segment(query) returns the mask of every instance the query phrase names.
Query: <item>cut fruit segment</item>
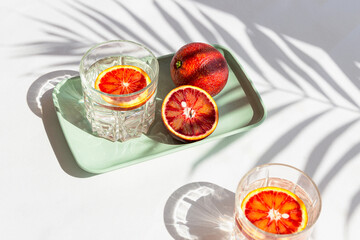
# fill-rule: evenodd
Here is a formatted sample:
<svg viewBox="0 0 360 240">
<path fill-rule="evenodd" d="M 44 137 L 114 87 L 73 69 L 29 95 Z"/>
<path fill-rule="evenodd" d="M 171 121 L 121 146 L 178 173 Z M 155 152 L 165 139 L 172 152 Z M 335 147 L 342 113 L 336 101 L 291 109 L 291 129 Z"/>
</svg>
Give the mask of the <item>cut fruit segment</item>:
<svg viewBox="0 0 360 240">
<path fill-rule="evenodd" d="M 257 227 L 267 232 L 278 234 L 291 234 L 304 230 L 308 220 L 306 208 L 302 200 L 296 195 L 288 190 L 276 187 L 265 187 L 263 188 L 259 188 L 252 191 L 245 197 L 241 205 L 241 208 L 248 220 Z"/>
<path fill-rule="evenodd" d="M 168 93 L 163 102 L 161 116 L 162 114 L 162 119 L 166 127 L 174 137 L 180 140 L 188 142 L 200 140 L 210 135 L 215 129 L 218 123 L 218 108 L 213 98 L 204 90 L 194 86 L 184 85 L 174 89 Z"/>
<path fill-rule="evenodd" d="M 127 65 L 118 65 L 109 68 L 101 72 L 98 76 L 95 82 L 95 89 L 107 94 L 116 95 L 125 95 L 134 93 L 143 89 L 151 83 L 151 80 L 147 73 L 140 68 L 135 66 Z M 119 106 L 127 110 L 133 109 L 141 106 L 150 98 L 152 94 L 148 94 L 145 90 L 144 92 L 137 94 L 133 96 L 114 96 L 102 95 L 103 99 L 110 104 Z"/>
</svg>

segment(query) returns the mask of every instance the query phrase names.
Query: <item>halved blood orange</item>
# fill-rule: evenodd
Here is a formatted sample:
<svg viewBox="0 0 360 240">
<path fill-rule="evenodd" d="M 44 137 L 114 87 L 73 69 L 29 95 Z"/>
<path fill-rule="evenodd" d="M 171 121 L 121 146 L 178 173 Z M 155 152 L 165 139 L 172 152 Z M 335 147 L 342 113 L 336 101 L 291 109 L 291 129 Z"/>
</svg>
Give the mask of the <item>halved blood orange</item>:
<svg viewBox="0 0 360 240">
<path fill-rule="evenodd" d="M 178 139 L 183 141 L 190 142 L 203 139 L 211 134 L 215 129 L 218 123 L 218 110 L 215 100 L 204 90 L 194 86 L 184 85 L 176 88 L 169 92 L 165 98 L 162 105 L 162 119 L 166 127 L 173 136 Z"/>
<path fill-rule="evenodd" d="M 262 187 L 264 188 L 259 188 L 252 191 L 245 197 L 241 205 L 241 208 L 248 220 L 257 227 L 267 232 L 278 234 L 291 234 L 304 230 L 308 220 L 306 208 L 302 200 L 295 194 L 285 189 L 276 187 Z"/>
<path fill-rule="evenodd" d="M 125 95 L 129 94 L 134 93 L 143 89 L 150 84 L 151 80 L 147 73 L 140 68 L 135 66 L 127 65 L 117 65 L 104 70 L 98 76 L 95 82 L 95 89 L 96 89 L 104 93 L 115 95 Z M 110 104 L 119 106 L 125 109 L 133 109 L 138 107 L 144 104 L 152 95 L 145 91 L 134 96 L 122 96 L 116 97 L 106 95 L 102 95 L 103 99 Z"/>
</svg>

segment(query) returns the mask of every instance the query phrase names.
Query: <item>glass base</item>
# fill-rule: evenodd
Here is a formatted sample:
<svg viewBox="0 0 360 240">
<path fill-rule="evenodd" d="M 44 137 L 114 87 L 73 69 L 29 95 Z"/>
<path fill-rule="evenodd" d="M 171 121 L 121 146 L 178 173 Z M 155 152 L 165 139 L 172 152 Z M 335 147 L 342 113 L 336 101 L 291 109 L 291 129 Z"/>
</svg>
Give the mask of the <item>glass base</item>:
<svg viewBox="0 0 360 240">
<path fill-rule="evenodd" d="M 155 94 L 143 105 L 139 108 L 128 111 L 122 111 L 110 109 L 100 105 L 84 94 L 84 100 L 88 121 L 90 122 L 93 133 L 100 137 L 113 141 L 126 141 L 131 139 L 141 137 L 142 133 L 147 133 L 151 125 L 155 119 L 155 107 L 156 103 L 155 98 Z"/>
</svg>

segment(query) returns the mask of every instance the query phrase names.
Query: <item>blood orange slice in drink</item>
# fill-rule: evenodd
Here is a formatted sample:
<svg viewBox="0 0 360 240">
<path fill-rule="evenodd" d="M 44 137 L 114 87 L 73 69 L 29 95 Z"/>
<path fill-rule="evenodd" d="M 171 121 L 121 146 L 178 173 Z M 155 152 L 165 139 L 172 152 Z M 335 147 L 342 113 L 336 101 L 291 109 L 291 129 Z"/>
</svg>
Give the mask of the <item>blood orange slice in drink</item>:
<svg viewBox="0 0 360 240">
<path fill-rule="evenodd" d="M 241 208 L 248 220 L 257 227 L 267 232 L 278 234 L 291 234 L 304 230 L 308 220 L 306 208 L 302 200 L 296 195 L 288 190 L 276 187 L 265 187 L 263 188 L 259 188 L 252 191 L 245 197 L 241 205 Z"/>
<path fill-rule="evenodd" d="M 218 110 L 215 100 L 204 90 L 194 86 L 184 85 L 176 88 L 169 92 L 165 98 L 162 105 L 162 119 L 166 127 L 173 136 L 178 139 L 187 142 L 197 141 L 203 139 L 211 134 L 215 129 L 218 123 Z"/>
<path fill-rule="evenodd" d="M 138 94 L 132 95 L 128 95 L 143 89 L 150 84 L 151 80 L 147 73 L 140 68 L 135 66 L 125 65 L 118 65 L 109 68 L 101 72 L 98 76 L 95 82 L 95 89 L 107 94 L 116 95 L 125 95 L 123 96 L 116 96 L 102 95 L 102 98 L 107 102 L 113 105 L 116 105 L 126 110 L 137 108 L 144 104 L 151 96 L 147 91 Z"/>
</svg>

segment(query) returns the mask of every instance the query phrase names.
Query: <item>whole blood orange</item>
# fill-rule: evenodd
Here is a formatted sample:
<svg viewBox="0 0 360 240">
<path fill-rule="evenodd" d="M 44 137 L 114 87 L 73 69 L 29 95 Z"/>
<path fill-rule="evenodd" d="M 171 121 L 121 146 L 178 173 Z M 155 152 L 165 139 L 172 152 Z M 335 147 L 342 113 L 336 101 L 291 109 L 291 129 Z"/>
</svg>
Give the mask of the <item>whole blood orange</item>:
<svg viewBox="0 0 360 240">
<path fill-rule="evenodd" d="M 141 93 L 137 94 L 133 96 L 131 95 L 127 96 L 128 94 L 132 94 L 145 88 L 151 81 L 149 77 L 146 72 L 139 68 L 135 66 L 125 65 L 118 65 L 109 68 L 101 72 L 98 76 L 95 82 L 95 89 L 107 94 L 116 95 L 126 95 L 124 96 L 116 96 L 102 95 L 102 98 L 107 102 L 113 105 L 116 105 L 123 108 L 123 110 L 128 110 L 136 108 L 142 105 L 149 99 L 150 95 L 145 91 Z"/>
<path fill-rule="evenodd" d="M 306 208 L 302 200 L 295 194 L 285 189 L 276 187 L 264 187 L 253 190 L 245 197 L 241 205 L 241 208 L 248 220 L 257 227 L 267 232 L 278 234 L 291 234 L 304 230 L 308 220 Z"/>
<path fill-rule="evenodd" d="M 215 129 L 218 123 L 218 111 L 217 106 L 213 98 L 204 90 L 194 86 L 186 85 L 175 88 L 169 92 L 163 101 L 161 113 L 164 124 L 174 138 L 187 142 L 190 142 L 200 140 L 210 135 Z"/>
<path fill-rule="evenodd" d="M 215 96 L 223 89 L 227 82 L 229 72 L 226 60 L 222 54 L 214 47 L 208 44 L 195 42 L 196 43 L 190 43 L 180 48 L 175 54 L 170 64 L 170 71 L 172 79 L 176 86 L 185 85 L 191 85 L 199 87 L 208 92 L 211 96 Z"/>
</svg>

